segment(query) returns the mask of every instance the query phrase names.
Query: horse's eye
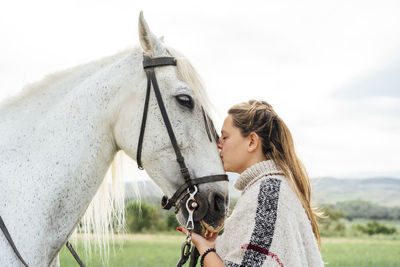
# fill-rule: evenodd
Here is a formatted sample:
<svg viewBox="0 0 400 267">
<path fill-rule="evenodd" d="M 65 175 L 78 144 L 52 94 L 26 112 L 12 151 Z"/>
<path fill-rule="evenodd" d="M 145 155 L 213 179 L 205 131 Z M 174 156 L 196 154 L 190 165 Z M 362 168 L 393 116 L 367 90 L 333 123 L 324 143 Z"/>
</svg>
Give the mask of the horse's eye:
<svg viewBox="0 0 400 267">
<path fill-rule="evenodd" d="M 177 100 L 180 105 L 188 107 L 189 109 L 193 109 L 194 107 L 194 102 L 190 95 L 181 94 L 179 95 L 177 95 L 176 98 Z"/>
</svg>

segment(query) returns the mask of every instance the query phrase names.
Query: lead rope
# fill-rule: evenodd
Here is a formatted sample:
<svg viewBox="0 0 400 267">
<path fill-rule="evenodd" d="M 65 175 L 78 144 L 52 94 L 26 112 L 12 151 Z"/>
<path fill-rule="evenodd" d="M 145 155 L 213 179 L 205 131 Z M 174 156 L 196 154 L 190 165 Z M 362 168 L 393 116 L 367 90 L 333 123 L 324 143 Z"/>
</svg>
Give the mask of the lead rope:
<svg viewBox="0 0 400 267">
<path fill-rule="evenodd" d="M 193 247 L 192 250 L 190 257 L 189 267 L 196 267 L 198 260 L 198 259 L 200 255 L 196 247 Z"/>
</svg>

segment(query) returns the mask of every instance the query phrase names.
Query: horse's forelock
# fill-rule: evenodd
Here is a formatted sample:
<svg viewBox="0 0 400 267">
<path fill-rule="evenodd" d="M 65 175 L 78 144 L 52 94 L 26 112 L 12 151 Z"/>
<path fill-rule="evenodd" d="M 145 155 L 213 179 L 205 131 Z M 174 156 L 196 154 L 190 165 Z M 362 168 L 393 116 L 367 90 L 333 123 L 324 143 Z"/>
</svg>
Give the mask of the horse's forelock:
<svg viewBox="0 0 400 267">
<path fill-rule="evenodd" d="M 177 59 L 177 67 L 178 77 L 190 87 L 193 91 L 200 104 L 204 109 L 208 115 L 212 118 L 216 110 L 210 101 L 203 82 L 200 76 L 197 72 L 193 66 L 189 61 L 183 54 L 176 50 L 168 46 L 167 50 L 173 57 Z"/>
</svg>

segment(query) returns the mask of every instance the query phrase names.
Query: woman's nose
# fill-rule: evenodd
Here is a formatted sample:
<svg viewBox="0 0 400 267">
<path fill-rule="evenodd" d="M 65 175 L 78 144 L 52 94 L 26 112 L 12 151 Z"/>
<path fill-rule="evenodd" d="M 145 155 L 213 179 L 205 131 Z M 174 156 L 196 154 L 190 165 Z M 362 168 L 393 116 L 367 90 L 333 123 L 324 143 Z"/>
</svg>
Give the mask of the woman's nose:
<svg viewBox="0 0 400 267">
<path fill-rule="evenodd" d="M 222 149 L 222 145 L 221 138 L 219 138 L 217 143 L 217 147 L 220 149 Z"/>
</svg>

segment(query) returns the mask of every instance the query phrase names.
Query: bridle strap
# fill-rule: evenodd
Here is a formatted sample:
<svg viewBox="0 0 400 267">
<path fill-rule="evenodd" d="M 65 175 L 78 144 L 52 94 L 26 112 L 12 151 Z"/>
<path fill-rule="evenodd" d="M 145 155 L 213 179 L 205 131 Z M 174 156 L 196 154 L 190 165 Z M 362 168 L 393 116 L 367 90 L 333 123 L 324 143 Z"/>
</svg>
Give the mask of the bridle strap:
<svg viewBox="0 0 400 267">
<path fill-rule="evenodd" d="M 156 78 L 155 73 L 153 68 L 149 68 L 145 70 L 147 74 L 151 78 L 153 85 L 153 86 L 159 107 L 166 127 L 173 147 L 176 155 L 176 159 L 180 166 L 180 170 L 186 182 L 190 180 L 190 175 L 188 169 L 185 164 L 184 159 L 181 153 L 177 143 L 176 138 L 174 133 L 170 122 L 164 105 L 158 85 Z"/>
<path fill-rule="evenodd" d="M 160 110 L 169 136 L 176 155 L 176 159 L 180 167 L 180 170 L 186 182 L 190 180 L 190 175 L 188 169 L 185 164 L 184 159 L 181 153 L 177 143 L 176 138 L 174 133 L 168 116 L 165 107 L 158 85 L 154 69 L 154 67 L 171 65 L 176 66 L 176 60 L 171 57 L 167 57 L 151 58 L 143 54 L 143 66 L 145 70 L 147 78 L 147 88 L 146 92 L 145 105 L 143 115 L 142 122 L 138 144 L 137 153 L 137 163 L 139 169 L 143 169 L 141 158 L 141 153 L 148 110 L 150 94 L 151 92 L 151 84 L 153 84 L 153 87 Z"/>
<path fill-rule="evenodd" d="M 161 207 L 164 209 L 169 209 L 173 206 L 174 206 L 179 197 L 182 195 L 187 188 L 191 187 L 194 185 L 205 183 L 221 181 L 228 181 L 228 176 L 224 174 L 220 174 L 222 175 L 213 175 L 192 179 L 186 182 L 181 186 L 178 189 L 173 196 L 169 199 L 165 199 L 166 203 Z"/>
<path fill-rule="evenodd" d="M 171 57 L 165 57 L 151 58 L 147 56 L 144 55 L 143 60 L 143 66 L 146 70 L 146 68 L 151 68 L 159 66 L 164 66 L 171 65 L 176 66 L 177 63 L 175 58 Z"/>
<path fill-rule="evenodd" d="M 145 102 L 144 110 L 143 114 L 141 127 L 139 139 L 138 143 L 137 154 L 137 164 L 139 169 L 143 170 L 143 168 L 141 160 L 141 154 L 143 141 L 145 126 L 146 126 L 147 114 L 151 89 L 151 79 L 147 78 L 147 86 Z M 147 76 L 147 71 L 146 74 Z"/>
<path fill-rule="evenodd" d="M 27 263 L 25 262 L 20 254 L 13 241 L 1 216 L 0 217 L 0 227 L 9 243 L 12 248 L 14 252 L 21 262 L 25 267 L 28 267 Z M 77 262 L 81 267 L 85 267 L 84 263 L 81 260 L 76 252 L 73 248 L 69 241 L 67 241 L 66 245 Z"/>
<path fill-rule="evenodd" d="M 211 134 L 210 133 L 210 129 L 208 124 L 206 115 L 204 110 L 202 106 L 202 112 L 203 118 L 205 125 L 206 130 L 208 138 L 209 138 L 210 142 L 212 142 Z"/>
<path fill-rule="evenodd" d="M 85 267 L 84 263 L 82 261 L 78 255 L 77 253 L 72 246 L 72 244 L 68 241 L 67 240 L 66 246 L 69 250 L 77 262 L 81 267 Z"/>
<path fill-rule="evenodd" d="M 25 267 L 29 267 L 23 259 L 15 245 L 11 237 L 11 236 L 8 231 L 3 220 L 0 215 L 0 227 L 9 243 L 11 246 L 13 250 L 19 259 Z"/>
</svg>

